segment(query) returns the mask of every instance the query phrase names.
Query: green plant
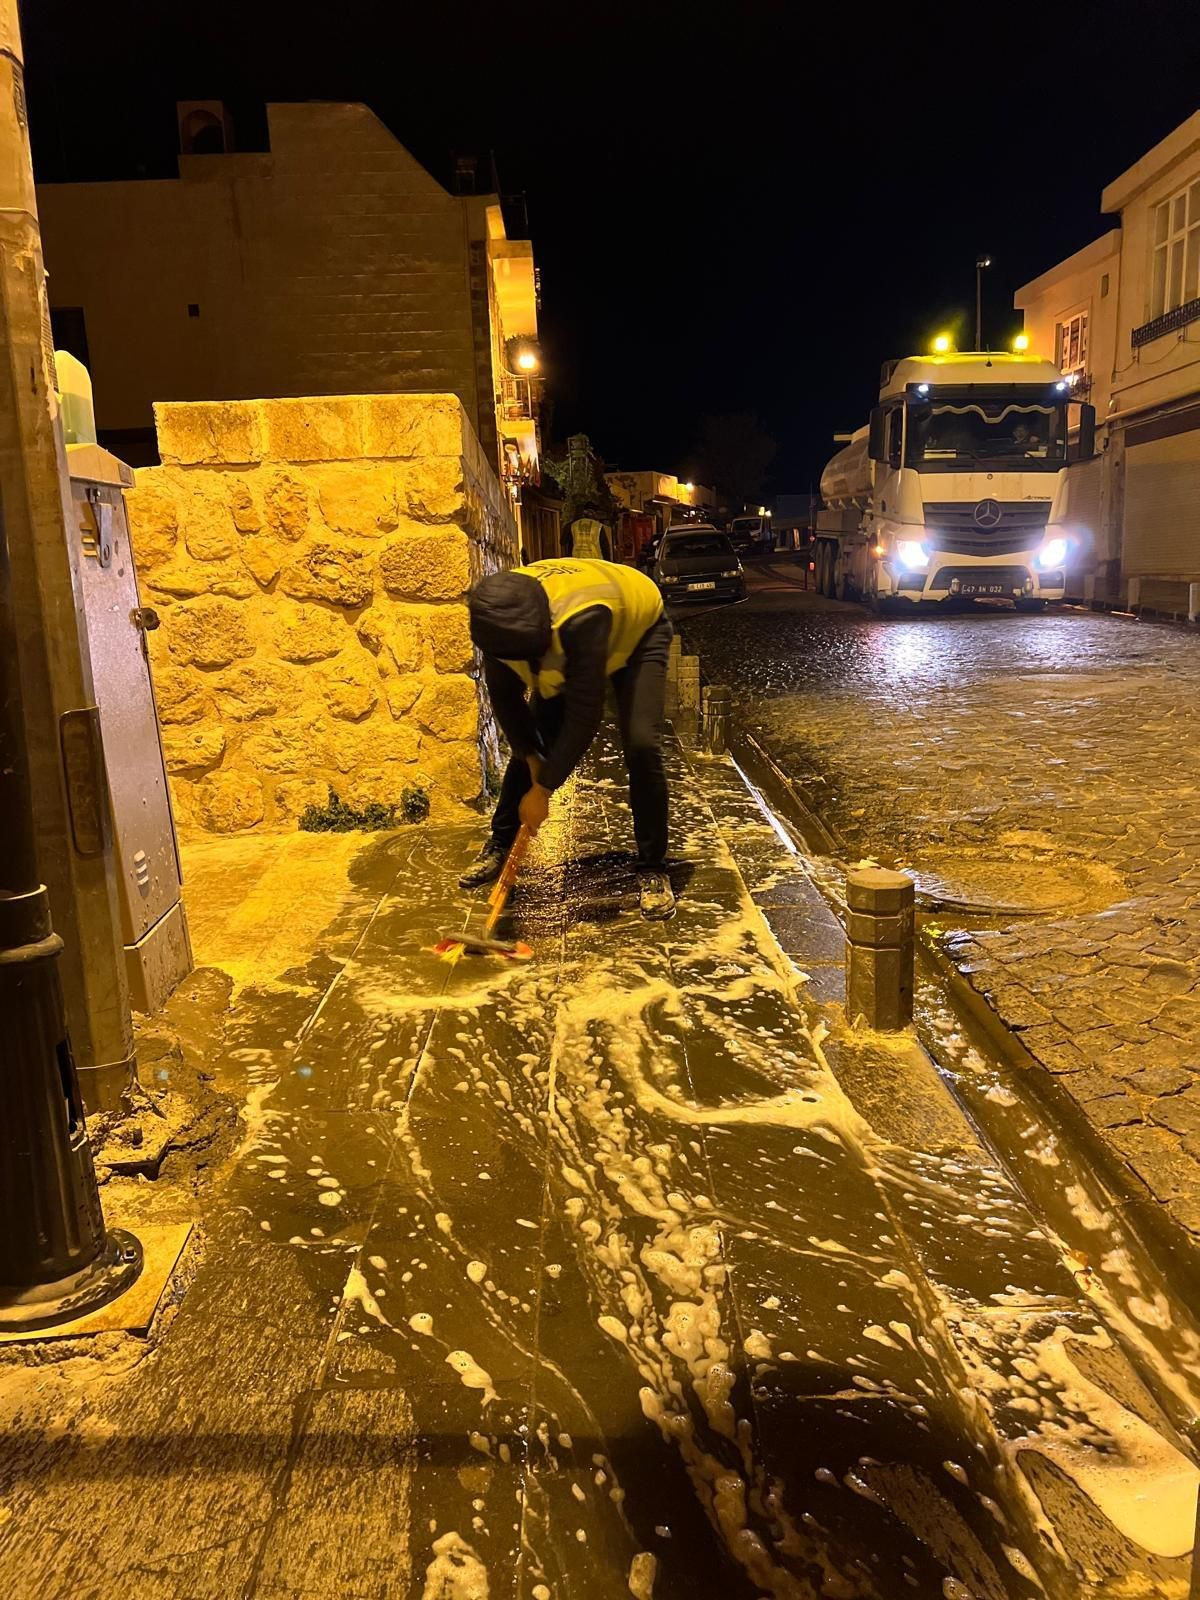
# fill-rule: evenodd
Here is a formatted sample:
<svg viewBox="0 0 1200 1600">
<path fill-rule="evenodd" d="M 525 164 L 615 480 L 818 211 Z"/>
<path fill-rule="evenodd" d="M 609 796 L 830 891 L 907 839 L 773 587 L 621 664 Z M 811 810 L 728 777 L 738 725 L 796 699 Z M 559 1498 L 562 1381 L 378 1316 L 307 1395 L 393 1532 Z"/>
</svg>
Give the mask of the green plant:
<svg viewBox="0 0 1200 1600">
<path fill-rule="evenodd" d="M 390 805 L 372 800 L 359 810 L 346 804 L 334 790 L 330 788 L 327 803 L 323 806 L 310 805 L 301 814 L 298 824 L 300 831 L 313 832 L 346 833 L 353 831 L 380 831 L 394 828 L 406 823 L 419 823 L 429 816 L 430 806 L 428 791 L 419 785 L 405 785 L 398 801 Z"/>
<path fill-rule="evenodd" d="M 407 823 L 418 823 L 427 819 L 430 811 L 430 800 L 428 790 L 419 785 L 407 785 L 402 789 L 398 810 L 403 821 Z"/>
</svg>

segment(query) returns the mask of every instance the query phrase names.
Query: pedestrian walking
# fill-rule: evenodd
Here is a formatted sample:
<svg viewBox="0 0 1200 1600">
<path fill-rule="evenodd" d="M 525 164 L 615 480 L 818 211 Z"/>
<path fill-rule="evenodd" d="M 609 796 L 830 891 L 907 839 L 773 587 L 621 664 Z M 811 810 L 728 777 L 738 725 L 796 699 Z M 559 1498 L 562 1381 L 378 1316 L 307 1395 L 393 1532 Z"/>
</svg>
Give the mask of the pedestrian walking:
<svg viewBox="0 0 1200 1600">
<path fill-rule="evenodd" d="M 570 558 L 601 560 L 608 562 L 612 560 L 612 548 L 609 528 L 597 518 L 584 515 L 573 520 L 562 535 L 561 540 L 564 555 Z"/>
<path fill-rule="evenodd" d="M 477 861 L 460 878 L 461 887 L 472 889 L 495 880 L 522 823 L 535 834 L 548 815 L 552 795 L 570 776 L 591 744 L 602 722 L 607 684 L 612 682 L 628 776 L 642 912 L 651 918 L 670 915 L 675 898 L 666 871 L 669 796 L 662 751 L 667 665 L 673 631 L 655 583 L 632 567 L 593 559 L 559 558 L 484 577 L 469 596 L 470 635 L 483 657 L 484 677 L 495 715 L 511 750 L 488 838 Z"/>
</svg>

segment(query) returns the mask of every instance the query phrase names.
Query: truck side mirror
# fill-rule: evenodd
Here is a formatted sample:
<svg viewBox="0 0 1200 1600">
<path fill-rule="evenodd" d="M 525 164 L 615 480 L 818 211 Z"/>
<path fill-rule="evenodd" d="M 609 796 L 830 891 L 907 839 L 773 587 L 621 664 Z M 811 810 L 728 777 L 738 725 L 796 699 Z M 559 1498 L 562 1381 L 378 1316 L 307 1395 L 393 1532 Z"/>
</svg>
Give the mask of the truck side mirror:
<svg viewBox="0 0 1200 1600">
<path fill-rule="evenodd" d="M 1078 460 L 1091 460 L 1095 454 L 1095 429 L 1096 415 L 1094 405 L 1082 404 L 1080 408 L 1080 416 L 1078 446 Z"/>
<path fill-rule="evenodd" d="M 880 462 L 886 459 L 885 432 L 885 414 L 883 408 L 876 406 L 870 413 L 868 448 L 868 455 L 871 460 Z"/>
</svg>

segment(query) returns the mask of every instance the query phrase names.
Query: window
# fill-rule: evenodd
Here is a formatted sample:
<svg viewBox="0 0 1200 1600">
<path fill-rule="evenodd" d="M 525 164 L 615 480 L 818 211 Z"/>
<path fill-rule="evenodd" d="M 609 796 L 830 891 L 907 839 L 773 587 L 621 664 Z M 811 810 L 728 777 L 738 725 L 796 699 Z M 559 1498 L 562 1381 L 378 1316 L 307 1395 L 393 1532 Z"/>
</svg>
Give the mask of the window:
<svg viewBox="0 0 1200 1600">
<path fill-rule="evenodd" d="M 1087 367 L 1088 312 L 1082 311 L 1056 325 L 1056 362 L 1063 374 L 1082 374 Z"/>
<path fill-rule="evenodd" d="M 1189 187 L 1157 205 L 1152 212 L 1152 249 L 1149 317 L 1152 321 L 1200 297 L 1200 179 Z"/>
<path fill-rule="evenodd" d="M 704 533 L 698 531 L 694 534 L 672 534 L 668 536 L 664 551 L 664 559 L 671 560 L 687 557 L 712 556 L 733 557 L 733 549 L 727 537 L 716 532 Z"/>
<path fill-rule="evenodd" d="M 892 410 L 888 419 L 887 450 L 888 465 L 898 469 L 902 464 L 902 448 L 904 413 L 904 406 L 899 406 Z"/>
<path fill-rule="evenodd" d="M 997 467 L 1027 471 L 1058 470 L 1065 458 L 1067 404 L 1046 404 L 1014 396 L 977 398 L 965 392 L 960 400 L 947 397 L 912 404 L 908 422 L 907 464 L 923 472 L 987 470 Z"/>
</svg>

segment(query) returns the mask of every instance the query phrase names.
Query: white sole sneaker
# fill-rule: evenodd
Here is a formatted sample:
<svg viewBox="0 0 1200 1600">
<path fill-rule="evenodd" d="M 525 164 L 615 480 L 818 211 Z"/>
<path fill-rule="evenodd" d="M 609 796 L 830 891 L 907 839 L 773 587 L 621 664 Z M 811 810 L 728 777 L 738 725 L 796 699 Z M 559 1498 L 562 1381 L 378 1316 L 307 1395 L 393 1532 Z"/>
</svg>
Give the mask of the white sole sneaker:
<svg viewBox="0 0 1200 1600">
<path fill-rule="evenodd" d="M 674 915 L 676 908 L 676 899 L 666 873 L 646 872 L 639 875 L 639 899 L 642 916 L 650 920 L 664 920 Z"/>
</svg>

